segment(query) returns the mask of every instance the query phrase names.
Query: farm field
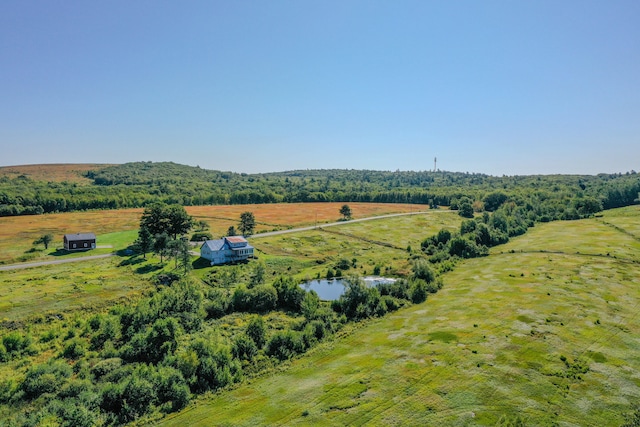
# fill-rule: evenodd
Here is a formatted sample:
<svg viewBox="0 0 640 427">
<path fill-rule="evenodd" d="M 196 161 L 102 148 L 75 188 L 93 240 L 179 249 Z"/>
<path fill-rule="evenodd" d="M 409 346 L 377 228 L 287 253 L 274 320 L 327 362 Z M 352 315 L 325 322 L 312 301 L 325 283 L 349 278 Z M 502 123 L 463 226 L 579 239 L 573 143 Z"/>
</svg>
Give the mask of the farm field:
<svg viewBox="0 0 640 427">
<path fill-rule="evenodd" d="M 279 259 L 296 260 L 301 267 L 291 272 L 301 278 L 324 277 L 327 269 L 340 259 L 355 260 L 357 265 L 355 272 L 361 275 L 371 275 L 375 266 L 380 266 L 382 274 L 395 275 L 407 274 L 410 267 L 411 254 L 406 250 L 410 246 L 413 252 L 420 252 L 420 242 L 427 237 L 437 233 L 442 227 L 458 229 L 462 218 L 452 211 L 430 211 L 423 215 L 416 215 L 387 218 L 379 220 L 360 222 L 291 234 L 254 238 L 252 243 L 256 248 L 260 257 L 264 257 L 269 268 L 270 260 Z"/>
<path fill-rule="evenodd" d="M 5 176 L 13 178 L 20 176 L 25 176 L 37 181 L 54 182 L 69 182 L 81 184 L 91 184 L 93 181 L 83 175 L 90 170 L 99 170 L 112 165 L 106 164 L 37 164 L 35 165 L 5 166 L 0 167 L 0 177 Z"/>
<path fill-rule="evenodd" d="M 455 212 L 442 211 L 404 217 L 388 218 L 333 227 L 331 233 L 317 230 L 256 239 L 252 241 L 258 252 L 259 259 L 265 264 L 267 277 L 274 277 L 280 274 L 290 274 L 302 279 L 326 275 L 326 269 L 342 258 L 358 260 L 358 266 L 350 272 L 363 275 L 371 274 L 377 264 L 390 274 L 404 271 L 409 268 L 409 255 L 404 247 L 392 248 L 362 240 L 366 237 L 381 242 L 394 242 L 398 234 L 417 242 L 434 233 L 445 224 L 453 228 L 459 226 L 460 218 Z M 159 258 L 148 254 L 146 259 L 121 257 L 78 263 L 38 267 L 22 270 L 0 271 L 0 319 L 21 320 L 34 313 L 65 312 L 84 307 L 94 307 L 98 303 L 103 305 L 120 297 L 137 293 L 149 286 L 148 278 L 162 271 L 173 271 L 172 262 L 161 266 Z M 98 244 L 111 247 L 87 252 L 74 253 L 48 257 L 58 259 L 108 253 L 127 247 L 136 237 L 136 230 L 102 234 Z M 213 269 L 196 264 L 193 273 L 196 277 L 205 278 L 209 275 L 223 274 L 230 269 L 241 267 L 224 266 Z M 117 221 L 104 221 L 103 228 L 117 227 Z M 336 234 L 347 228 L 349 235 Z M 88 217 L 94 220 L 94 212 L 87 212 Z M 120 218 L 128 214 L 128 209 Z M 56 253 L 51 248 L 49 253 Z"/>
<path fill-rule="evenodd" d="M 115 232 L 137 230 L 143 209 L 106 210 L 26 216 L 0 217 L 0 264 L 29 261 L 45 258 L 49 255 L 50 251 L 41 251 L 31 252 L 32 242 L 44 234 L 51 233 L 56 237 L 50 249 L 62 248 L 62 236 L 67 233 L 84 232 L 96 232 L 98 239 L 98 245 L 102 245 L 101 234 Z M 211 227 L 211 233 L 217 237 L 224 235 L 230 226 L 237 226 L 240 214 L 246 211 L 253 212 L 257 221 L 256 232 L 290 228 L 332 222 L 341 218 L 338 213 L 341 203 L 299 203 L 291 204 L 238 205 L 222 206 L 194 206 L 186 207 L 187 212 L 197 220 L 207 221 Z M 354 219 L 393 213 L 414 212 L 420 210 L 428 210 L 428 205 L 350 203 Z"/>
<path fill-rule="evenodd" d="M 445 287 L 422 304 L 371 321 L 346 336 L 321 345 L 307 355 L 291 362 L 290 369 L 214 395 L 160 421 L 162 426 L 196 425 L 494 425 L 501 421 L 522 421 L 525 425 L 618 426 L 640 399 L 640 345 L 636 339 L 640 331 L 640 266 L 636 233 L 640 219 L 638 206 L 605 212 L 601 218 L 539 225 L 505 245 L 494 248 L 490 256 L 460 262 L 454 271 L 444 276 Z M 618 230 L 603 222 L 616 223 Z"/>
</svg>

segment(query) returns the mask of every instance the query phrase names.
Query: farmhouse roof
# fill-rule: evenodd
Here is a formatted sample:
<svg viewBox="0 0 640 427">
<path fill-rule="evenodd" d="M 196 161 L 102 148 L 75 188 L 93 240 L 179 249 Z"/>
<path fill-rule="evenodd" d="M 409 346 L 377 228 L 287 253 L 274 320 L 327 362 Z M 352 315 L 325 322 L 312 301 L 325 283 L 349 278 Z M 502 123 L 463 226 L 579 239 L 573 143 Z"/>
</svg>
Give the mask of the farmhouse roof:
<svg viewBox="0 0 640 427">
<path fill-rule="evenodd" d="M 226 243 L 224 239 L 219 239 L 215 240 L 208 240 L 203 243 L 203 246 L 206 246 L 209 250 L 213 251 L 217 251 L 222 250 L 225 244 Z"/>
<path fill-rule="evenodd" d="M 93 233 L 75 233 L 73 234 L 65 234 L 64 236 L 67 241 L 78 240 L 95 240 L 96 238 L 95 234 Z"/>
<path fill-rule="evenodd" d="M 252 246 L 248 245 L 248 241 L 244 238 L 239 236 L 231 236 L 225 237 L 215 240 L 208 240 L 203 243 L 203 247 L 206 246 L 209 250 L 214 251 L 219 251 L 225 249 L 230 249 L 229 243 L 244 243 L 243 248 L 252 248 Z"/>
<path fill-rule="evenodd" d="M 224 238 L 231 243 L 248 243 L 246 239 L 244 237 L 240 236 L 229 236 Z"/>
</svg>

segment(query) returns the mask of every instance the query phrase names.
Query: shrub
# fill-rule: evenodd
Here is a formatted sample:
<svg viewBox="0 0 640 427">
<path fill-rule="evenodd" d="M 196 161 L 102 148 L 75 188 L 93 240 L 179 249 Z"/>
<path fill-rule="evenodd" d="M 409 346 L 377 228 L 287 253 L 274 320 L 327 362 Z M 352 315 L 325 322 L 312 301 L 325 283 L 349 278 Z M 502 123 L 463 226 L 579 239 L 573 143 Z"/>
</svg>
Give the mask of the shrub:
<svg viewBox="0 0 640 427">
<path fill-rule="evenodd" d="M 45 393 L 52 393 L 58 390 L 71 375 L 72 371 L 71 367 L 62 361 L 53 361 L 47 364 L 36 365 L 28 370 L 25 378 L 20 387 L 27 399 L 33 399 Z"/>
<path fill-rule="evenodd" d="M 111 358 L 105 359 L 100 361 L 94 365 L 91 369 L 91 373 L 98 379 L 105 375 L 110 373 L 116 370 L 122 366 L 122 359 L 118 358 Z"/>
<path fill-rule="evenodd" d="M 17 331 L 13 331 L 6 334 L 2 339 L 2 343 L 7 353 L 12 357 L 18 355 L 28 348 L 31 344 L 31 337 L 28 335 L 24 336 Z"/>
<path fill-rule="evenodd" d="M 189 347 L 186 354 L 192 354 L 196 356 L 195 358 L 183 358 L 183 361 L 177 365 L 185 378 L 190 378 L 190 383 L 192 391 L 199 392 L 204 392 L 208 390 L 215 390 L 240 379 L 241 373 L 241 367 L 238 361 L 234 360 L 228 347 L 209 341 L 202 339 L 196 339 Z M 190 377 L 190 371 L 193 371 Z"/>
<path fill-rule="evenodd" d="M 209 293 L 208 300 L 205 301 L 204 306 L 205 311 L 207 314 L 207 318 L 212 319 L 216 319 L 224 316 L 229 313 L 231 305 L 231 298 L 225 291 L 214 289 Z"/>
<path fill-rule="evenodd" d="M 428 283 L 433 281 L 435 279 L 435 275 L 429 266 L 428 262 L 423 259 L 419 259 L 414 262 L 413 269 L 413 276 L 415 279 L 419 279 L 423 280 Z"/>
<path fill-rule="evenodd" d="M 190 239 L 190 241 L 199 242 L 210 240 L 213 238 L 211 233 L 202 231 L 203 232 L 197 232 L 192 235 Z"/>
<path fill-rule="evenodd" d="M 258 316 L 253 316 L 249 322 L 246 331 L 246 335 L 253 340 L 259 350 L 265 345 L 266 341 L 266 328 L 263 317 Z"/>
<path fill-rule="evenodd" d="M 257 346 L 253 339 L 252 339 L 245 334 L 241 334 L 236 336 L 232 347 L 232 352 L 235 357 L 241 360 L 252 360 L 254 356 L 256 356 L 258 352 Z"/>
<path fill-rule="evenodd" d="M 424 280 L 420 279 L 412 280 L 411 290 L 410 291 L 411 297 L 411 301 L 416 304 L 424 302 L 427 298 L 428 292 L 427 288 L 427 284 Z"/>
<path fill-rule="evenodd" d="M 290 277 L 279 276 L 273 285 L 277 292 L 278 298 L 278 306 L 281 308 L 290 310 L 298 313 L 301 310 L 301 306 L 307 292 L 295 283 L 295 281 Z"/>
<path fill-rule="evenodd" d="M 76 360 L 86 354 L 86 345 L 84 341 L 78 338 L 74 338 L 67 343 L 63 349 L 62 356 L 68 359 Z"/>
<path fill-rule="evenodd" d="M 340 270 L 345 271 L 351 268 L 351 264 L 349 261 L 349 260 L 343 258 L 338 261 L 335 266 L 336 270 Z"/>
<path fill-rule="evenodd" d="M 332 301 L 332 307 L 336 312 L 345 314 L 350 319 L 362 319 L 378 315 L 382 310 L 386 311 L 386 307 L 382 306 L 380 301 L 380 293 L 378 289 L 374 287 L 367 287 L 362 280 L 356 277 L 347 279 L 346 288 L 344 294 L 337 300 Z"/>
<path fill-rule="evenodd" d="M 471 258 L 488 255 L 488 251 L 486 247 L 482 246 L 478 246 L 476 243 L 469 240 L 463 237 L 459 236 L 452 239 L 449 250 L 450 255 L 454 256 L 458 256 L 462 258 Z"/>
<path fill-rule="evenodd" d="M 238 311 L 261 312 L 266 312 L 275 309 L 278 301 L 278 297 L 276 289 L 270 285 L 261 285 L 248 289 L 242 286 L 239 287 L 235 290 L 232 298 L 234 310 Z"/>
<path fill-rule="evenodd" d="M 275 357 L 280 360 L 286 360 L 304 351 L 304 345 L 299 332 L 288 330 L 286 331 L 279 331 L 267 342 L 266 354 L 270 356 Z"/>
<path fill-rule="evenodd" d="M 122 403 L 122 407 L 119 415 L 122 421 L 129 422 L 134 420 L 145 414 L 157 400 L 156 391 L 154 385 L 146 379 L 133 375 L 127 380 L 120 396 Z"/>
</svg>

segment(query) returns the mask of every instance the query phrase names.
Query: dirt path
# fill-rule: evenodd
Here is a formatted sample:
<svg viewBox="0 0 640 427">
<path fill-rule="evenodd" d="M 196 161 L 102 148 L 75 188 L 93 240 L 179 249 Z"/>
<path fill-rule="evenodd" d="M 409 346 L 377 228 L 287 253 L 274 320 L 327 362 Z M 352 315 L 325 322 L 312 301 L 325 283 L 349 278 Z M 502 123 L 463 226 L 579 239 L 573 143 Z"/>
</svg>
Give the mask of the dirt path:
<svg viewBox="0 0 640 427">
<path fill-rule="evenodd" d="M 109 254 L 95 255 L 90 256 L 73 258 L 45 261 L 27 263 L 15 264 L 10 265 L 0 266 L 0 271 L 4 271 L 36 267 L 76 262 L 105 258 L 115 256 L 114 252 Z"/>
</svg>

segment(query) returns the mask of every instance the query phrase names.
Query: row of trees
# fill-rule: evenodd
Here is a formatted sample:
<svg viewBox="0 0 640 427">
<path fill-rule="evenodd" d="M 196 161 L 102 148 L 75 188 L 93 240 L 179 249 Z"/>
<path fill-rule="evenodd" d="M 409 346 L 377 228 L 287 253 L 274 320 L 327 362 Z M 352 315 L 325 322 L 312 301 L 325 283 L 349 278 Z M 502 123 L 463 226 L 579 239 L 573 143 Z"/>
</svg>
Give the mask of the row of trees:
<svg viewBox="0 0 640 427">
<path fill-rule="evenodd" d="M 182 205 L 235 204 L 291 202 L 364 202 L 415 203 L 448 206 L 464 195 L 474 202 L 486 199 L 485 205 L 490 211 L 492 200 L 488 195 L 499 189 L 511 199 L 528 199 L 530 203 L 558 203 L 566 207 L 576 199 L 587 197 L 595 198 L 605 209 L 632 204 L 640 192 L 640 177 L 635 173 L 589 176 L 551 176 L 495 177 L 479 174 L 440 172 L 400 172 L 337 170 L 314 170 L 252 175 L 213 171 L 170 163 L 139 162 L 109 167 L 88 174 L 94 185 L 80 185 L 76 183 L 35 181 L 25 176 L 14 178 L 0 177 L 0 216 L 48 213 L 93 209 L 110 209 L 148 206 L 157 202 Z"/>
</svg>

